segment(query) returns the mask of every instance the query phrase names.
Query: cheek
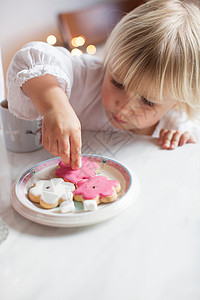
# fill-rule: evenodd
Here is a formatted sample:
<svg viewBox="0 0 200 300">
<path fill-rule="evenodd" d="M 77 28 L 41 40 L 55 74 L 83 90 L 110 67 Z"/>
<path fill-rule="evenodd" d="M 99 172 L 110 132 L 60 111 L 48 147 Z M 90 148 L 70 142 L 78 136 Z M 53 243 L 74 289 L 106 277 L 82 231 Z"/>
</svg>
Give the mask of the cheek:
<svg viewBox="0 0 200 300">
<path fill-rule="evenodd" d="M 105 87 L 103 85 L 101 92 L 101 97 L 103 105 L 105 106 L 107 97 L 107 92 Z"/>
<path fill-rule="evenodd" d="M 155 107 L 155 108 L 148 111 L 148 109 L 145 113 L 144 116 L 147 124 L 153 122 L 157 122 L 161 119 L 162 119 L 165 114 L 171 109 L 171 105 L 170 107 Z"/>
<path fill-rule="evenodd" d="M 105 86 L 104 87 L 103 85 L 101 94 L 102 102 L 105 108 L 107 108 L 111 107 L 113 102 L 112 95 L 113 93 L 110 91 L 109 87 Z"/>
<path fill-rule="evenodd" d="M 165 105 L 167 106 L 163 106 L 160 110 L 159 108 L 156 112 L 157 112 L 157 118 L 158 116 L 160 120 L 165 114 L 169 112 L 169 110 L 173 108 L 173 105 Z"/>
</svg>

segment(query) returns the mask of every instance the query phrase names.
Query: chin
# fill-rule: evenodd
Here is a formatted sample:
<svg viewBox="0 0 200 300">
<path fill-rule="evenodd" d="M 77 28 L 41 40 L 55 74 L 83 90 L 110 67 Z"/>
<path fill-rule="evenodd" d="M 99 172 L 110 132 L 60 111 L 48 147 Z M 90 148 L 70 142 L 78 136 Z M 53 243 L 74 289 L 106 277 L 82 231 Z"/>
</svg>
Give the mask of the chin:
<svg viewBox="0 0 200 300">
<path fill-rule="evenodd" d="M 114 127 L 121 130 L 129 130 L 129 128 L 126 128 L 128 127 L 123 124 L 118 123 L 114 120 L 113 119 L 109 119 L 109 120 Z"/>
<path fill-rule="evenodd" d="M 125 123 L 127 124 L 124 124 L 119 123 L 113 119 L 112 114 L 112 113 L 106 110 L 107 115 L 110 122 L 114 127 L 120 130 L 130 130 L 127 125 L 129 124 Z"/>
</svg>

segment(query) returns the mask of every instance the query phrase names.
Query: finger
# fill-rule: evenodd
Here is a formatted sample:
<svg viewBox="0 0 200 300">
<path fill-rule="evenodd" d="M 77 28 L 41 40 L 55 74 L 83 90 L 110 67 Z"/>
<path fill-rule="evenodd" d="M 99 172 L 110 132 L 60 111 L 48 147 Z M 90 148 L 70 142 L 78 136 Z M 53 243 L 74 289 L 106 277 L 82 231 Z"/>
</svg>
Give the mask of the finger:
<svg viewBox="0 0 200 300">
<path fill-rule="evenodd" d="M 49 152 L 54 155 L 57 156 L 59 155 L 58 144 L 58 140 L 56 139 L 57 140 L 53 139 L 50 140 L 49 138 Z"/>
<path fill-rule="evenodd" d="M 77 169 L 81 167 L 81 148 L 82 144 L 81 139 L 81 131 L 79 130 L 75 132 L 74 132 L 70 139 L 70 145 L 71 149 L 70 150 L 71 162 L 71 166 L 73 169 Z"/>
<path fill-rule="evenodd" d="M 67 135 L 64 139 L 63 137 L 59 143 L 59 153 L 60 157 L 64 164 L 69 165 L 70 165 L 70 147 L 69 138 Z"/>
<path fill-rule="evenodd" d="M 164 135 L 163 139 L 163 143 L 162 145 L 164 149 L 169 149 L 170 147 L 172 138 L 175 132 L 174 130 L 168 130 Z"/>
<path fill-rule="evenodd" d="M 160 132 L 158 142 L 159 145 L 162 145 L 163 143 L 165 133 L 169 130 L 163 129 L 161 129 Z"/>
<path fill-rule="evenodd" d="M 49 151 L 49 141 L 48 137 L 47 137 L 43 135 L 42 136 L 42 142 L 44 149 L 47 149 L 45 150 Z"/>
<path fill-rule="evenodd" d="M 187 143 L 197 143 L 197 141 L 193 134 L 192 134 L 189 132 L 185 132 L 181 135 L 179 143 L 179 146 L 181 146 Z"/>
<path fill-rule="evenodd" d="M 181 133 L 177 131 L 173 134 L 171 141 L 171 143 L 169 149 L 171 149 L 172 150 L 177 148 L 179 144 L 180 136 L 181 138 Z"/>
<path fill-rule="evenodd" d="M 44 149 L 49 150 L 49 140 L 47 135 L 46 134 L 45 125 L 44 127 L 44 123 L 43 121 L 42 130 L 42 142 Z"/>
<path fill-rule="evenodd" d="M 50 149 L 50 138 L 49 133 L 46 126 L 45 119 L 42 124 L 42 142 L 44 149 L 50 152 L 51 154 Z"/>
</svg>

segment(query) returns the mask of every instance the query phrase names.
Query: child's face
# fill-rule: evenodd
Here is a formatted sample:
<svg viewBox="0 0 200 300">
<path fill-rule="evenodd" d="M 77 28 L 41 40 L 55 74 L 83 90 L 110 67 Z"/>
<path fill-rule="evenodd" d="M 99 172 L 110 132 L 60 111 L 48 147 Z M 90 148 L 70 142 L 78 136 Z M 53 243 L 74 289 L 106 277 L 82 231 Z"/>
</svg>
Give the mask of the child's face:
<svg viewBox="0 0 200 300">
<path fill-rule="evenodd" d="M 129 130 L 140 134 L 151 135 L 154 131 L 157 124 L 162 117 L 175 105 L 175 101 L 166 98 L 162 103 L 157 101 L 155 95 L 153 99 L 146 96 L 141 90 L 134 96 L 129 97 L 125 92 L 123 86 L 119 83 L 114 80 L 108 70 L 106 70 L 103 83 L 102 90 L 102 101 L 109 119 L 112 124 L 118 129 Z"/>
</svg>

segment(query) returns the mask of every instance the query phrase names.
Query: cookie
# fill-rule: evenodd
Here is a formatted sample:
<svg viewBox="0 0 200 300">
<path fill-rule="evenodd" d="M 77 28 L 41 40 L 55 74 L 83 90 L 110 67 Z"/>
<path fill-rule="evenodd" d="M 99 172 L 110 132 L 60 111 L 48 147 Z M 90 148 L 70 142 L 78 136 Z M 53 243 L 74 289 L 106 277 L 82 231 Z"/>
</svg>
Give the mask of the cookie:
<svg viewBox="0 0 200 300">
<path fill-rule="evenodd" d="M 61 213 L 66 213 L 74 211 L 75 209 L 74 201 L 72 200 L 65 200 L 67 201 L 63 201 L 60 205 L 60 209 Z"/>
<path fill-rule="evenodd" d="M 60 178 L 51 178 L 53 179 L 45 180 L 38 180 L 35 184 L 34 186 L 29 189 L 29 197 L 32 202 L 38 203 L 40 204 L 42 208 L 50 209 L 51 208 L 57 207 L 61 202 L 66 201 L 72 201 L 73 197 L 73 193 L 71 192 L 75 190 L 75 187 L 73 183 L 67 182 Z"/>
<path fill-rule="evenodd" d="M 59 168 L 56 169 L 55 174 L 57 177 L 62 178 L 66 181 L 69 182 L 76 184 L 81 180 L 84 179 L 88 179 L 94 176 L 96 176 L 97 172 L 98 172 L 99 166 L 96 162 L 92 162 L 87 159 L 86 157 L 82 157 L 82 165 L 80 169 L 74 170 L 69 166 L 65 165 L 62 161 L 59 163 Z"/>
<path fill-rule="evenodd" d="M 83 207 L 84 211 L 93 211 L 97 210 L 97 204 L 96 200 L 84 200 L 83 203 Z"/>
<path fill-rule="evenodd" d="M 82 201 L 84 205 L 84 200 L 95 200 L 97 204 L 102 203 L 107 203 L 112 202 L 116 200 L 118 196 L 117 194 L 121 189 L 120 183 L 117 181 L 113 180 L 109 180 L 107 177 L 103 176 L 96 176 L 89 179 L 77 182 L 77 189 L 73 192 L 74 196 L 74 200 L 78 201 Z"/>
</svg>

